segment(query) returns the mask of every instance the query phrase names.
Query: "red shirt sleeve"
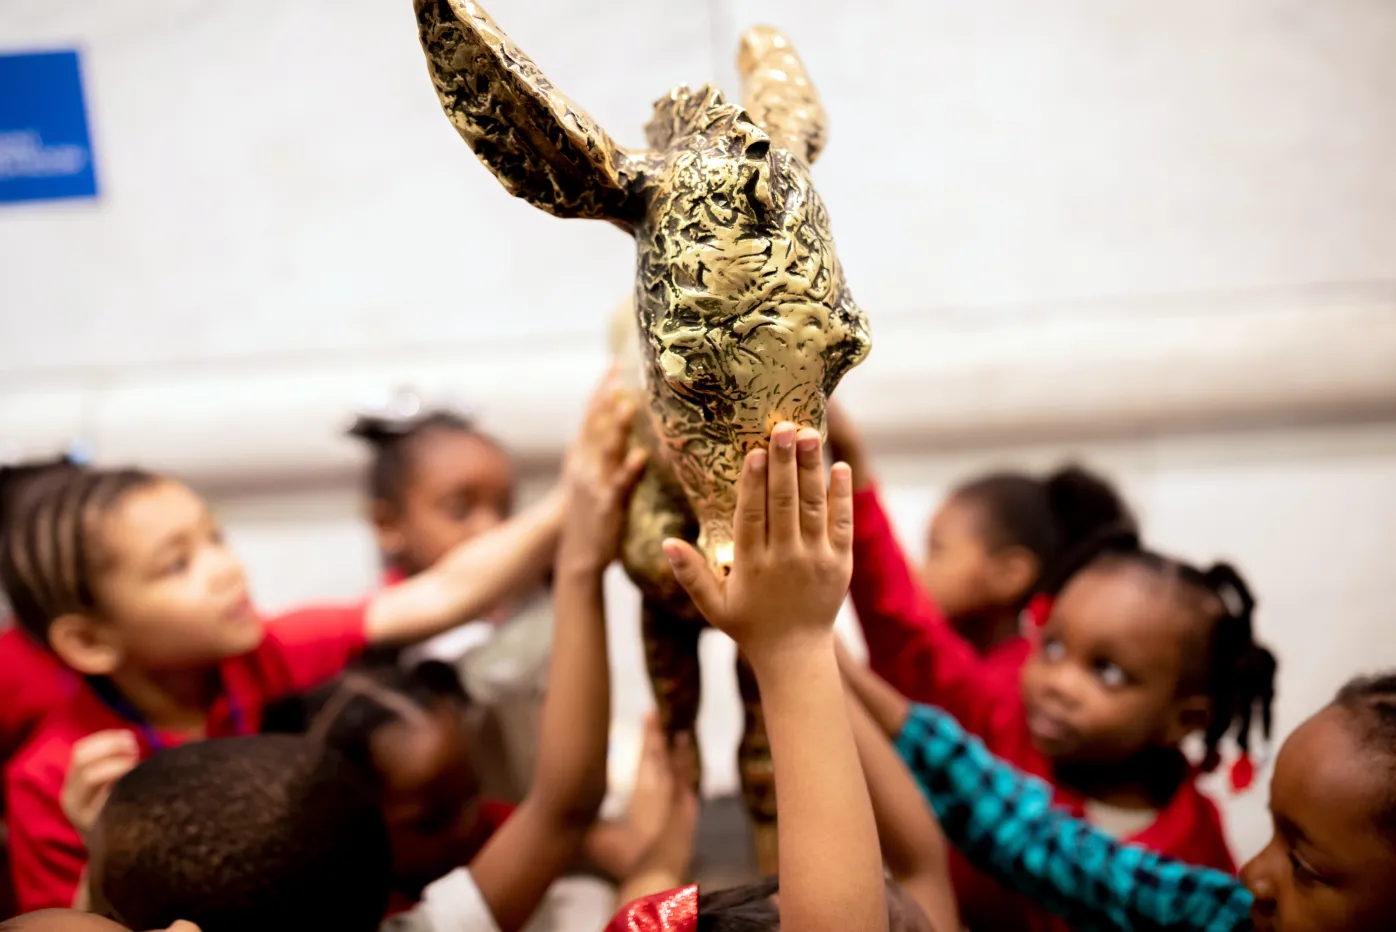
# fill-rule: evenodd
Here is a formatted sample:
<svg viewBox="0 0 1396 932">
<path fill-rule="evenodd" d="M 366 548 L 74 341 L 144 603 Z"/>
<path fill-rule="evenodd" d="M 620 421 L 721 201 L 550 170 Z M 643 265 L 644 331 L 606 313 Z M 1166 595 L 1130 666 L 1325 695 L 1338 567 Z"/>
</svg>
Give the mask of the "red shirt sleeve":
<svg viewBox="0 0 1396 932">
<path fill-rule="evenodd" d="M 51 742 L 41 747 L 33 746 L 7 770 L 5 782 L 7 803 L 6 824 L 8 829 L 12 876 L 18 908 L 21 913 L 48 908 L 67 908 L 72 904 L 87 860 L 86 850 L 76 830 L 61 811 L 60 798 L 67 758 L 72 746 L 64 742 Z"/>
<path fill-rule="evenodd" d="M 275 618 L 267 624 L 267 646 L 276 652 L 289 678 L 286 689 L 294 693 L 309 690 L 335 677 L 364 652 L 367 645 L 365 622 L 368 602 L 340 606 L 320 606 L 297 610 Z"/>
<path fill-rule="evenodd" d="M 911 700 L 939 706 L 955 717 L 968 730 L 979 733 L 993 708 L 1017 696 L 1017 679 L 996 674 L 967 642 L 956 633 L 920 587 L 894 534 L 875 487 L 854 494 L 854 569 L 850 593 L 868 648 L 872 669 Z"/>
<path fill-rule="evenodd" d="M 19 630 L 11 628 L 0 632 L 0 766 L 20 748 L 49 710 L 66 698 L 72 688 L 73 674 L 54 657 Z"/>
</svg>

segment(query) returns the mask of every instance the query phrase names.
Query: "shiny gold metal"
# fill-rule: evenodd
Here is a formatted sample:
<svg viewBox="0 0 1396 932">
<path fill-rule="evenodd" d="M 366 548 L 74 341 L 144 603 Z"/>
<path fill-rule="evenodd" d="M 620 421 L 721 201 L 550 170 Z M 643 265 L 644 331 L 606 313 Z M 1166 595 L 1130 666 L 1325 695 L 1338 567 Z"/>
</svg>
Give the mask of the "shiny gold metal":
<svg viewBox="0 0 1396 932">
<path fill-rule="evenodd" d="M 767 26 L 747 31 L 737 53 L 744 105 L 730 104 L 716 86 L 676 87 L 655 104 L 644 150 L 625 150 L 553 85 L 477 4 L 468 0 L 415 0 L 420 37 L 443 109 L 462 137 L 509 192 L 556 216 L 605 220 L 635 235 L 638 271 L 632 300 L 616 321 L 617 354 L 628 361 L 641 412 L 634 439 L 651 450 L 650 464 L 632 502 L 623 559 L 645 600 L 650 669 L 664 719 L 673 731 L 691 726 L 697 697 L 696 632 L 702 621 L 676 584 L 658 545 L 666 535 L 693 539 L 718 572 L 730 569 L 736 480 L 745 453 L 766 443 L 772 426 L 783 420 L 823 428 L 827 398 L 846 372 L 864 359 L 871 347 L 866 319 L 847 288 L 834 248 L 828 215 L 810 179 L 810 168 L 825 143 L 827 118 L 798 56 L 784 35 Z M 768 759 L 753 685 L 744 680 L 749 726 L 743 745 L 743 782 L 754 816 L 774 818 Z"/>
</svg>

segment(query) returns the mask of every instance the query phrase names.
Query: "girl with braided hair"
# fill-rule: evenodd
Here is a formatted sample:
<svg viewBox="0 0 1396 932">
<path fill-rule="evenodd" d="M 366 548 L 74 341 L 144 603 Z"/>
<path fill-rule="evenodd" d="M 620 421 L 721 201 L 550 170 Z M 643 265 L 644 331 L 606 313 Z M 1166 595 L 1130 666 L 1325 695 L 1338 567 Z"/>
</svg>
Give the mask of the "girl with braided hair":
<svg viewBox="0 0 1396 932">
<path fill-rule="evenodd" d="M 895 655 L 873 652 L 873 667 L 911 700 L 940 706 L 998 756 L 1053 785 L 1054 803 L 1117 837 L 1191 863 L 1235 873 L 1216 805 L 1196 787 L 1196 778 L 1221 766 L 1228 738 L 1234 742 L 1233 783 L 1241 790 L 1254 774 L 1249 754 L 1253 725 L 1268 738 L 1276 668 L 1274 656 L 1254 639 L 1255 600 L 1240 573 L 1227 563 L 1200 568 L 1144 548 L 1129 516 L 1101 527 L 1059 555 L 1033 583 L 1040 626 L 1029 630 L 1031 643 L 1019 674 L 1009 677 L 925 600 L 894 597 L 915 588 L 915 574 L 894 536 L 870 473 L 855 466 L 855 570 L 850 593 L 869 645 L 897 642 Z M 1060 930 L 1066 927 L 1025 900 L 1011 896 L 958 856 L 951 859 L 957 897 L 969 928 Z M 1192 761 L 1182 749 L 1193 735 L 1202 738 L 1201 758 Z"/>
</svg>

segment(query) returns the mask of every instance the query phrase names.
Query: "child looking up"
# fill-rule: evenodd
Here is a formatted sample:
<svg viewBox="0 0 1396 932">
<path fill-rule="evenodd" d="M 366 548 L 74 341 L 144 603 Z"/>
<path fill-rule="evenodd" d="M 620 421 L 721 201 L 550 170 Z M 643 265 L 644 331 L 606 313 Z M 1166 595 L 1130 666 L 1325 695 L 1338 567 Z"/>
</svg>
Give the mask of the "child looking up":
<svg viewBox="0 0 1396 932">
<path fill-rule="evenodd" d="M 1217 809 L 1195 786 L 1195 771 L 1211 771 L 1220 763 L 1222 741 L 1232 735 L 1242 756 L 1235 775 L 1244 783 L 1252 721 L 1257 710 L 1267 736 L 1276 664 L 1272 654 L 1253 639 L 1254 600 L 1239 573 L 1224 563 L 1202 570 L 1146 550 L 1130 530 L 1107 530 L 1079 548 L 1052 573 L 1058 595 L 1018 678 L 1005 677 L 928 606 L 886 596 L 914 588 L 912 571 L 898 545 L 865 465 L 862 488 L 855 496 L 855 572 L 850 593 L 870 645 L 897 643 L 897 656 L 872 651 L 873 667 L 910 698 L 942 706 L 1004 759 L 1054 784 L 1056 804 L 1093 821 L 1118 837 L 1194 863 L 1234 872 Z M 1050 928 L 1047 918 L 972 872 L 956 858 L 956 893 L 970 928 Z M 1195 768 L 1179 747 L 1194 732 L 1204 735 L 1204 757 Z"/>
<path fill-rule="evenodd" d="M 508 454 L 492 439 L 480 432 L 470 420 L 451 411 L 435 410 L 404 417 L 360 415 L 348 433 L 368 444 L 374 454 L 367 477 L 373 528 L 390 578 L 407 579 L 431 568 L 456 546 L 504 523 L 512 514 L 516 479 Z"/>
<path fill-rule="evenodd" d="M 409 673 L 392 667 L 375 673 L 349 672 L 330 688 L 309 697 L 303 712 L 308 732 L 371 773 L 392 838 L 394 889 L 403 904 L 421 901 L 415 909 L 394 916 L 384 928 L 443 932 L 461 928 L 515 932 L 530 918 L 548 888 L 575 859 L 605 795 L 610 698 L 602 577 L 618 552 L 626 502 L 643 462 L 642 452 L 626 453 L 630 414 L 607 383 L 592 402 L 578 441 L 568 453 L 563 475 L 568 504 L 554 568 L 554 596 L 558 618 L 549 688 L 543 710 L 537 775 L 519 808 L 491 835 L 489 819 L 482 819 L 480 787 L 464 722 L 466 696 L 450 667 L 428 663 Z"/>
<path fill-rule="evenodd" d="M 515 518 L 451 551 L 428 571 L 353 606 L 306 610 L 264 622 L 253 608 L 241 563 L 228 547 L 205 503 L 188 488 L 169 478 L 133 470 L 84 470 L 31 497 L 10 528 L 0 572 L 22 627 L 86 680 L 68 703 L 53 712 L 6 772 L 7 820 L 15 853 L 13 872 L 21 909 L 68 905 L 75 895 L 85 856 L 80 834 L 114 778 L 154 751 L 198 738 L 255 733 L 267 700 L 311 688 L 335 675 L 370 645 L 415 643 L 480 615 L 540 577 L 552 557 L 566 496 L 560 488 Z M 72 762 L 77 764 L 68 783 L 69 814 L 59 801 Z"/>
<path fill-rule="evenodd" d="M 1396 672 L 1349 681 L 1330 704 L 1302 724 L 1283 745 L 1277 757 L 1271 786 L 1272 840 L 1241 870 L 1241 880 L 1208 868 L 1190 866 L 1117 841 L 1107 833 L 1052 806 L 1052 788 L 995 757 L 945 713 L 932 707 L 910 704 L 872 673 L 847 663 L 846 678 L 914 772 L 952 841 L 999 880 L 1063 915 L 1075 929 L 1169 929 L 1184 932 L 1373 932 L 1389 928 L 1396 905 L 1396 800 L 1390 790 L 1396 771 Z"/>
<path fill-rule="evenodd" d="M 348 433 L 370 447 L 367 487 L 371 517 L 384 568 L 383 584 L 391 586 L 428 570 L 450 550 L 498 526 L 512 515 L 516 483 L 515 471 L 507 452 L 466 417 L 449 410 L 416 410 L 416 396 L 407 395 L 403 413 L 359 414 Z M 476 705 L 476 743 L 482 747 L 477 759 L 488 766 L 483 775 L 492 795 L 517 803 L 531 780 L 538 739 L 538 721 L 547 668 L 553 620 L 545 590 L 541 586 L 523 594 L 517 604 L 500 607 L 489 620 L 474 620 L 415 648 L 407 655 L 413 660 L 436 659 L 455 665 Z M 377 659 L 396 659 L 395 651 Z"/>
<path fill-rule="evenodd" d="M 880 623 L 864 626 L 873 667 L 898 687 L 916 672 L 899 669 L 903 644 L 919 637 L 918 621 L 939 617 L 974 648 L 988 666 L 1015 677 L 1030 649 L 1022 630 L 1025 623 L 1034 627 L 1045 620 L 1048 601 L 1060 580 L 1061 567 L 1081 547 L 1106 528 L 1134 528 L 1134 518 L 1111 484 L 1080 467 L 1068 466 L 1042 479 L 1014 472 L 993 473 L 958 485 L 940 505 L 929 524 L 925 559 L 916 574 L 904 580 L 889 578 L 878 594 L 877 611 Z M 856 498 L 865 501 L 876 484 L 866 447 L 850 416 L 837 403 L 830 407 L 828 434 L 832 453 L 852 467 Z"/>
</svg>

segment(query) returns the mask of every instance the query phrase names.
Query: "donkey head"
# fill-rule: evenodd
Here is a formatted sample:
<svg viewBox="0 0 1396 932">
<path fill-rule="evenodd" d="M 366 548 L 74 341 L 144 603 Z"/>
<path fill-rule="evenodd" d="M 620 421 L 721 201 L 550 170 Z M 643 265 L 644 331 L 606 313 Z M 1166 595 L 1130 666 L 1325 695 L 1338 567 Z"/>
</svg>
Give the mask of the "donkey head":
<svg viewBox="0 0 1396 932">
<path fill-rule="evenodd" d="M 823 428 L 826 400 L 844 374 L 866 356 L 870 343 L 865 318 L 846 287 L 823 204 L 811 182 L 809 168 L 824 143 L 825 117 L 802 66 L 783 36 L 765 27 L 748 31 L 738 55 L 746 106 L 729 103 L 717 87 L 676 88 L 658 102 L 647 130 L 648 150 L 624 150 L 553 85 L 471 0 L 415 0 L 422 44 L 444 110 L 463 138 L 510 192 L 557 216 L 608 220 L 634 235 L 639 246 L 635 304 L 651 421 L 664 461 L 683 487 L 701 527 L 699 545 L 710 561 L 723 568 L 730 561 L 735 482 L 745 453 L 764 442 L 779 420 Z"/>
</svg>

